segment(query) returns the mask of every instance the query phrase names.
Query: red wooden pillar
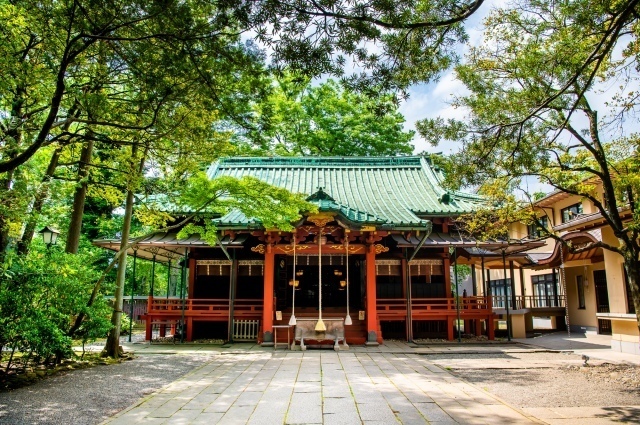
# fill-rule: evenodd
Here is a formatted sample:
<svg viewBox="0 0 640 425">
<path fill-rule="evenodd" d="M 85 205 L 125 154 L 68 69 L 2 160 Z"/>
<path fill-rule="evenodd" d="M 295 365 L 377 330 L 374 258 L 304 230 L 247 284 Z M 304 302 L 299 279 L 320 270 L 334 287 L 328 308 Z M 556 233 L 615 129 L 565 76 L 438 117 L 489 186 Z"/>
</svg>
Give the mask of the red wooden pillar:
<svg viewBox="0 0 640 425">
<path fill-rule="evenodd" d="M 264 264 L 264 284 L 263 309 L 262 330 L 263 328 L 262 343 L 263 346 L 273 346 L 273 328 L 274 306 L 274 286 L 275 254 L 271 244 L 267 244 L 266 248 Z"/>
<path fill-rule="evenodd" d="M 186 333 L 186 341 L 188 342 L 192 342 L 193 338 L 193 318 L 191 317 L 187 317 L 186 320 L 186 326 L 187 324 Z"/>
<path fill-rule="evenodd" d="M 196 274 L 196 260 L 192 258 L 190 260 L 189 258 L 188 269 L 188 298 L 191 299 L 193 298 Z"/>
<path fill-rule="evenodd" d="M 150 314 L 152 307 L 153 296 L 150 295 L 148 298 L 148 302 L 146 318 L 145 323 L 146 327 L 145 332 L 145 340 L 147 341 L 151 341 L 152 337 L 152 317 Z"/>
<path fill-rule="evenodd" d="M 376 275 L 375 258 L 375 248 L 373 244 L 367 246 L 366 257 L 366 310 L 367 338 L 366 345 L 378 345 L 378 337 L 377 333 L 378 329 L 377 316 Z"/>
<path fill-rule="evenodd" d="M 491 317 L 486 321 L 487 323 L 488 340 L 494 340 L 495 338 L 495 332 L 494 325 L 495 327 L 495 322 L 493 319 L 493 317 Z"/>
<path fill-rule="evenodd" d="M 450 316 L 447 316 L 447 338 L 449 341 L 453 341 L 454 339 L 454 332 L 453 328 L 454 318 Z"/>
</svg>

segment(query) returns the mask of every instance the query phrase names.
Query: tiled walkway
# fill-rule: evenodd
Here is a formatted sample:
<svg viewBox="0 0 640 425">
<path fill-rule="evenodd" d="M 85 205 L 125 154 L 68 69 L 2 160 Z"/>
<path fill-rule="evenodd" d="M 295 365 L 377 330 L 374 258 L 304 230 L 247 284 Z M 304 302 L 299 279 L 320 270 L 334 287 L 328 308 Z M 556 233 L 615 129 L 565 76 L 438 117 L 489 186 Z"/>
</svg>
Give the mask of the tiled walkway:
<svg viewBox="0 0 640 425">
<path fill-rule="evenodd" d="M 300 352 L 266 352 L 220 353 L 211 361 L 110 419 L 104 424 L 246 424 L 406 424 L 518 424 L 543 423 L 509 406 L 482 390 L 457 378 L 418 354 L 401 354 L 386 352 L 335 352 L 327 350 Z"/>
</svg>

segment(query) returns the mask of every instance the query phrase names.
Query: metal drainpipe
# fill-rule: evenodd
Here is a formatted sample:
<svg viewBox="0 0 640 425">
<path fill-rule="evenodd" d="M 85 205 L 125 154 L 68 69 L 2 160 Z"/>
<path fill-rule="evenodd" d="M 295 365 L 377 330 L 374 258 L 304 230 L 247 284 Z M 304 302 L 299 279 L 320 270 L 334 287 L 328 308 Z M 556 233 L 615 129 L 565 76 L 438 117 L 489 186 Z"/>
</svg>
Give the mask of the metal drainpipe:
<svg viewBox="0 0 640 425">
<path fill-rule="evenodd" d="M 405 254 L 405 283 L 406 287 L 407 307 L 407 316 L 408 338 L 409 342 L 413 342 L 413 336 L 412 317 L 411 308 L 412 310 L 411 295 L 411 284 L 410 267 L 409 262 L 407 258 L 407 250 L 408 249 L 404 248 Z"/>
</svg>

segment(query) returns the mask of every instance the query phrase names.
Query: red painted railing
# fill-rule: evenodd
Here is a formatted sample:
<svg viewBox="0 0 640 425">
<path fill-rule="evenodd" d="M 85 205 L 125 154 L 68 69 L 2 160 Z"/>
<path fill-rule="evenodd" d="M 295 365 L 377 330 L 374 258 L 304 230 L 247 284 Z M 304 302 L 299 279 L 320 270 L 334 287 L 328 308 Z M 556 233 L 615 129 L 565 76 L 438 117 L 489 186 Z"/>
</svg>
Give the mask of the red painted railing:
<svg viewBox="0 0 640 425">
<path fill-rule="evenodd" d="M 229 311 L 230 303 L 228 299 L 188 299 L 184 300 L 173 298 L 169 299 L 163 298 L 149 298 L 147 314 L 154 315 L 181 314 L 184 306 L 185 315 L 190 316 L 229 316 Z M 262 300 L 250 299 L 238 299 L 234 301 L 234 317 L 241 316 L 257 316 L 261 315 L 263 309 L 262 304 Z"/>
<path fill-rule="evenodd" d="M 459 297 L 459 306 L 456 305 L 456 298 L 412 298 L 411 302 L 412 310 L 412 314 L 443 314 L 457 312 L 458 308 L 461 312 L 474 313 L 491 312 L 490 297 L 472 296 L 470 297 Z M 402 316 L 406 315 L 407 309 L 407 301 L 403 299 L 377 299 L 377 312 L 379 316 Z"/>
</svg>

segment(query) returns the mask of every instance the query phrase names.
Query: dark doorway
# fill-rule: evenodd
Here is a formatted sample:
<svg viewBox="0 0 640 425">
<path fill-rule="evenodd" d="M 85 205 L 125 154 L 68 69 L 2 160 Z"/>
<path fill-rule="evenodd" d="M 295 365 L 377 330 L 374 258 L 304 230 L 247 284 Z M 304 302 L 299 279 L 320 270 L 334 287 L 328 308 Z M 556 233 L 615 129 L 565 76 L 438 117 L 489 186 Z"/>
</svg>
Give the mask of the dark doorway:
<svg viewBox="0 0 640 425">
<path fill-rule="evenodd" d="M 330 260 L 323 256 L 322 275 L 322 307 L 345 307 L 347 302 L 346 277 L 346 259 L 335 256 Z M 319 285 L 320 277 L 317 257 L 301 257 L 296 267 L 298 286 L 295 292 L 295 307 L 319 308 Z M 292 258 L 288 258 L 286 270 L 281 270 L 278 274 L 278 303 L 284 294 L 286 301 L 286 308 L 292 308 L 293 290 L 291 285 L 293 278 Z M 349 292 L 350 306 L 358 309 L 360 302 L 360 268 L 357 261 L 350 257 L 349 272 L 349 279 L 350 285 Z"/>
<path fill-rule="evenodd" d="M 597 270 L 593 272 L 594 276 L 594 283 L 596 299 L 596 309 L 597 313 L 609 313 L 610 311 L 607 283 L 605 270 Z M 598 319 L 598 333 L 609 335 L 612 333 L 611 324 L 611 320 L 602 319 Z"/>
<path fill-rule="evenodd" d="M 346 272 L 342 266 L 322 266 L 322 303 L 323 307 L 333 307 L 346 306 L 346 288 L 340 286 L 340 281 L 346 281 Z M 303 271 L 303 276 L 297 277 L 299 281 L 298 291 L 296 289 L 296 305 L 303 307 L 319 307 L 319 271 L 317 266 L 305 266 L 298 269 Z M 343 275 L 338 276 L 334 273 L 336 270 Z M 289 292 L 290 298 L 292 295 L 291 290 Z M 352 284 L 350 290 L 354 289 Z"/>
<path fill-rule="evenodd" d="M 195 280 L 193 299 L 229 299 L 229 286 L 230 288 L 229 276 L 220 275 L 216 276 L 212 275 L 199 275 Z"/>
<path fill-rule="evenodd" d="M 426 276 L 420 275 L 418 276 L 411 276 L 411 294 L 412 298 L 445 298 L 449 296 L 446 294 L 445 281 L 444 276 L 440 275 Z"/>
<path fill-rule="evenodd" d="M 228 336 L 228 322 L 224 321 L 218 322 L 205 322 L 193 321 L 193 340 L 204 339 L 216 339 L 227 340 Z"/>
</svg>

